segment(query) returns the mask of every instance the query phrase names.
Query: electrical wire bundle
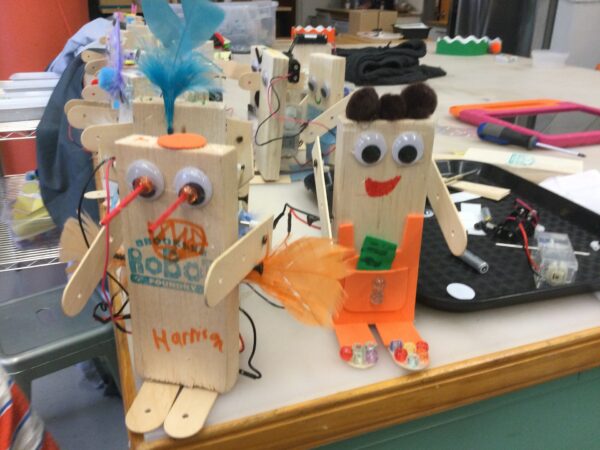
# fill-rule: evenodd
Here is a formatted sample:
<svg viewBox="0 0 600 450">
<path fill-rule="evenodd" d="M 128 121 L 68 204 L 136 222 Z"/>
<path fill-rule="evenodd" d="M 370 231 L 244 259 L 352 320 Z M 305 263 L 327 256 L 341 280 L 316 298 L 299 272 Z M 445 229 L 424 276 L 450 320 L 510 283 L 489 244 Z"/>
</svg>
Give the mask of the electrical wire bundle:
<svg viewBox="0 0 600 450">
<path fill-rule="evenodd" d="M 124 310 L 129 302 L 129 294 L 127 290 L 119 280 L 107 270 L 110 259 L 109 250 L 110 238 L 109 229 L 107 223 L 106 236 L 106 255 L 104 263 L 101 285 L 101 290 L 103 298 L 102 302 L 95 305 L 93 312 L 94 319 L 102 323 L 106 323 L 112 321 L 117 329 L 122 332 L 130 334 L 122 322 L 130 318 L 130 314 L 124 314 Z M 88 186 L 94 179 L 97 173 L 102 167 L 106 165 L 106 171 L 105 175 L 106 179 L 107 205 L 107 215 L 110 210 L 109 170 L 115 158 L 108 158 L 99 163 L 94 169 L 92 173 L 84 185 L 79 199 L 78 208 L 77 219 L 81 233 L 87 247 L 91 246 L 83 224 L 82 213 L 83 215 L 83 201 L 85 197 L 85 193 Z M 120 292 L 124 293 L 127 297 L 125 301 L 118 311 L 114 311 L 114 299 Z M 111 297 L 108 292 L 107 285 L 107 278 L 110 278 L 121 290 Z M 99 312 L 108 313 L 108 316 L 103 315 Z"/>
<path fill-rule="evenodd" d="M 325 129 L 330 133 L 334 135 L 333 131 L 323 124 L 316 121 L 308 121 L 285 116 L 278 113 L 281 111 L 281 100 L 277 90 L 273 88 L 275 83 L 288 79 L 290 74 L 272 78 L 267 89 L 267 102 L 269 106 L 269 115 L 258 124 L 254 138 L 255 144 L 258 146 L 264 146 L 279 140 L 290 139 L 300 136 L 309 125 L 315 124 Z M 269 140 L 262 142 L 257 142 L 259 131 L 268 121 L 276 116 L 283 121 L 291 121 L 300 124 L 300 128 L 298 132 L 292 135 L 286 135 L 269 139 Z M 273 110 L 271 106 L 271 95 L 274 94 L 277 102 L 277 105 Z M 334 146 L 327 154 L 331 153 L 335 150 Z"/>
</svg>

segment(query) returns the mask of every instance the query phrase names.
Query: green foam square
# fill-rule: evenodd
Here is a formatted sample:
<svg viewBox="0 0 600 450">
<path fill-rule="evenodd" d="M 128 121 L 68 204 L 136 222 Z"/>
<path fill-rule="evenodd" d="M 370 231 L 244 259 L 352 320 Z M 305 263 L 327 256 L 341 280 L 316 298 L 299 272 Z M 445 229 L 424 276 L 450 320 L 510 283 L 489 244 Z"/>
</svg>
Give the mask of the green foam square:
<svg viewBox="0 0 600 450">
<path fill-rule="evenodd" d="M 357 265 L 357 269 L 366 271 L 373 270 L 390 270 L 396 254 L 397 244 L 378 238 L 368 235 L 364 239 L 361 249 L 359 260 Z"/>
</svg>

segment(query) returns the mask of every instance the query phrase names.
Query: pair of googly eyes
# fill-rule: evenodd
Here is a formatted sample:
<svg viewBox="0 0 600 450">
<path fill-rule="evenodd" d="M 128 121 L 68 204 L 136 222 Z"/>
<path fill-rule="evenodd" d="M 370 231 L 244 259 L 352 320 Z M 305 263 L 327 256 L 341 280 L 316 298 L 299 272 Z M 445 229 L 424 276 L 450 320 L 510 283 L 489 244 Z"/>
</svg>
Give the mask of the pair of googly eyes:
<svg viewBox="0 0 600 450">
<path fill-rule="evenodd" d="M 330 94 L 330 90 L 329 86 L 325 83 L 319 90 L 317 81 L 314 77 L 310 77 L 309 81 L 308 82 L 308 86 L 309 90 L 313 93 L 320 92 L 321 96 L 324 100 L 328 98 Z"/>
<path fill-rule="evenodd" d="M 366 166 L 374 165 L 380 162 L 387 152 L 387 145 L 385 139 L 380 133 L 372 132 L 366 132 L 361 134 L 355 142 L 354 151 L 354 156 L 359 163 Z M 415 132 L 404 132 L 397 136 L 392 146 L 392 157 L 397 164 L 402 165 L 409 165 L 414 164 L 423 158 L 424 150 L 424 143 L 421 135 Z"/>
<path fill-rule="evenodd" d="M 141 197 L 150 200 L 158 199 L 164 191 L 165 187 L 165 183 L 163 175 L 159 168 L 151 162 L 146 160 L 136 160 L 129 165 L 126 174 L 126 183 L 134 189 L 141 180 L 148 180 L 151 187 L 147 192 L 140 194 Z M 209 203 L 212 196 L 212 183 L 206 174 L 200 169 L 193 167 L 184 167 L 178 171 L 174 179 L 173 184 L 174 189 L 177 194 L 181 193 L 186 186 L 193 188 L 195 195 L 193 202 L 189 203 L 194 206 L 204 206 Z"/>
</svg>

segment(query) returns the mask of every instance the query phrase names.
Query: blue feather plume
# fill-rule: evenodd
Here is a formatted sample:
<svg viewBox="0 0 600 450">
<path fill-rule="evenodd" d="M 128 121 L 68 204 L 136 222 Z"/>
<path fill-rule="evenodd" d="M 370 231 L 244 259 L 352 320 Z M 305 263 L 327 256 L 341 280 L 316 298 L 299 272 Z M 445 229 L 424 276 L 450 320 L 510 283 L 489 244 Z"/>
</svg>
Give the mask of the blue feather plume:
<svg viewBox="0 0 600 450">
<path fill-rule="evenodd" d="M 108 64 L 99 71 L 98 76 L 98 84 L 104 90 L 110 94 L 114 108 L 118 107 L 123 96 L 124 86 L 124 81 L 122 76 L 123 62 L 123 56 L 120 38 L 120 18 L 119 13 L 115 13 L 115 23 L 108 39 L 108 47 L 109 59 Z"/>
<path fill-rule="evenodd" d="M 168 134 L 173 132 L 174 103 L 177 97 L 187 91 L 197 88 L 210 88 L 213 84 L 214 66 L 197 51 L 197 47 L 210 38 L 224 18 L 224 10 L 207 0 L 182 0 L 184 21 L 182 22 L 165 0 L 142 0 L 142 6 L 145 18 L 150 30 L 162 45 L 147 49 L 140 59 L 139 66 L 148 79 L 162 91 Z"/>
</svg>

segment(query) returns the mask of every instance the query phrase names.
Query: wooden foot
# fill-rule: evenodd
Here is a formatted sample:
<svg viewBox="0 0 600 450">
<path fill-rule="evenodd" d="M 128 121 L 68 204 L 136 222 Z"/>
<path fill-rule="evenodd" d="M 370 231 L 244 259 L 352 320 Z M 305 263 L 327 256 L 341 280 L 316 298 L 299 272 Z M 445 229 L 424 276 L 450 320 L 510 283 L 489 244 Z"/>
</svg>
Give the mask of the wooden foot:
<svg viewBox="0 0 600 450">
<path fill-rule="evenodd" d="M 377 323 L 376 327 L 383 343 L 390 353 L 394 362 L 399 366 L 410 371 L 419 371 L 429 367 L 429 347 L 427 343 L 423 341 L 412 322 L 384 322 L 382 323 Z"/>
<path fill-rule="evenodd" d="M 173 405 L 164 422 L 164 428 L 166 433 L 172 438 L 180 439 L 189 437 L 197 433 L 201 430 L 210 411 L 218 395 L 216 391 L 211 391 L 200 388 L 188 388 L 184 387 Z"/>
<path fill-rule="evenodd" d="M 150 381 L 145 381 L 132 404 L 126 416 L 126 425 L 129 430 L 135 433 L 144 433 L 149 432 L 161 426 L 167 417 L 176 398 L 181 386 L 177 385 Z"/>
<path fill-rule="evenodd" d="M 335 331 L 337 336 L 340 348 L 340 357 L 352 367 L 362 369 L 370 368 L 376 364 L 378 359 L 376 340 L 371 331 L 368 324 L 364 323 L 357 323 L 355 324 L 334 324 Z"/>
</svg>

